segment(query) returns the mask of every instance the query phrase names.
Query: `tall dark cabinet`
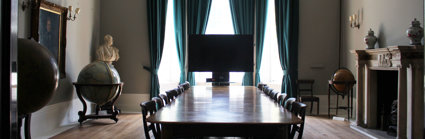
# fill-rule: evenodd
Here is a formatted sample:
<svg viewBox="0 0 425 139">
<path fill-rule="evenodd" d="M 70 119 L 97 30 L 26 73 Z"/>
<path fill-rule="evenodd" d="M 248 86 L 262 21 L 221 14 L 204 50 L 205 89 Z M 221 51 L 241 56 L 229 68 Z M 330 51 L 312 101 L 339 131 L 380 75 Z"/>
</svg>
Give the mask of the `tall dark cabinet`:
<svg viewBox="0 0 425 139">
<path fill-rule="evenodd" d="M 0 48 L 0 62 L 1 66 L 0 73 L 0 90 L 1 88 L 0 97 L 0 115 L 1 123 L 0 127 L 1 137 L 6 138 L 18 138 L 17 125 L 17 108 L 16 97 L 13 101 L 11 97 L 17 94 L 12 95 L 11 76 L 12 61 L 11 57 L 17 55 L 16 51 L 12 52 L 12 48 L 17 51 L 17 28 L 18 0 L 1 0 L 0 3 L 0 40 L 1 47 Z"/>
</svg>

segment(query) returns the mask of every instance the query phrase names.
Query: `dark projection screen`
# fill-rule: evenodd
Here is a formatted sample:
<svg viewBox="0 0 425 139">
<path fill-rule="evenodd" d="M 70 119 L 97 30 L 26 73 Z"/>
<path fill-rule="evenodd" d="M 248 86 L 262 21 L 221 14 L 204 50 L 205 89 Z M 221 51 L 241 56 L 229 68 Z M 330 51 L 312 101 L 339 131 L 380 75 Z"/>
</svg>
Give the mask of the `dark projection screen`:
<svg viewBox="0 0 425 139">
<path fill-rule="evenodd" d="M 190 72 L 199 71 L 224 72 L 234 72 L 238 71 L 245 72 L 253 72 L 253 36 L 251 35 L 189 35 L 188 58 L 188 66 Z"/>
</svg>

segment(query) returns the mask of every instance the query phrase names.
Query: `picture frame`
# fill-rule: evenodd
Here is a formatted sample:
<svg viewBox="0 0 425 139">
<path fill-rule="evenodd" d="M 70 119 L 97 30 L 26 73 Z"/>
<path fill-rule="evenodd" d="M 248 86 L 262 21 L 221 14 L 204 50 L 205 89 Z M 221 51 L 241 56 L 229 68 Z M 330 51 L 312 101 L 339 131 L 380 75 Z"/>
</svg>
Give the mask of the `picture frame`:
<svg viewBox="0 0 425 139">
<path fill-rule="evenodd" d="M 60 78 L 65 78 L 66 76 L 65 68 L 66 32 L 67 15 L 68 9 L 64 7 L 57 5 L 53 3 L 47 2 L 43 0 L 39 1 L 36 0 L 36 6 L 32 9 L 31 18 L 31 38 L 38 42 L 43 46 L 50 50 L 56 60 L 59 70 Z"/>
</svg>

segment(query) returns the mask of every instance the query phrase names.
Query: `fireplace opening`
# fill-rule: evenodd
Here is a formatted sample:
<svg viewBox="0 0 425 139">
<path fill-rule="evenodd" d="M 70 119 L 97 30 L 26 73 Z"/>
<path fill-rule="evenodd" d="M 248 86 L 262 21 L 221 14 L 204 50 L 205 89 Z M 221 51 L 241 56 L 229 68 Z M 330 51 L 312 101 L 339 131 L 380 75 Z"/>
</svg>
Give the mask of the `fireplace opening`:
<svg viewBox="0 0 425 139">
<path fill-rule="evenodd" d="M 386 132 L 390 135 L 396 135 L 396 131 L 397 127 L 397 105 L 396 101 L 398 97 L 397 95 L 398 89 L 398 71 L 377 71 L 377 88 L 378 96 L 377 105 L 378 103 L 377 110 L 377 128 L 381 130 L 388 131 Z M 394 109 L 395 106 L 395 111 Z"/>
</svg>

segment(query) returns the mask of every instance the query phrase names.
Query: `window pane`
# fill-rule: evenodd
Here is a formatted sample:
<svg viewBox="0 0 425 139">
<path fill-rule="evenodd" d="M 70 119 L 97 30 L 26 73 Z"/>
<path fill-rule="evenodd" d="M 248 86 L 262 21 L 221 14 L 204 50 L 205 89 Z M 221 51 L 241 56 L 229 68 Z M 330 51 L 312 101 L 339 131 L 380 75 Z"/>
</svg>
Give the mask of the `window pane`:
<svg viewBox="0 0 425 139">
<path fill-rule="evenodd" d="M 169 0 L 168 3 L 165 32 L 164 44 L 162 57 L 159 70 L 158 72 L 158 76 L 160 85 L 160 93 L 162 93 L 166 91 L 171 89 L 176 88 L 179 83 L 180 79 L 180 71 L 178 58 L 177 53 L 174 26 L 174 19 L 173 0 Z"/>
<path fill-rule="evenodd" d="M 266 28 L 263 49 L 262 61 L 260 69 L 260 78 L 262 83 L 265 83 L 272 87 L 273 89 L 277 90 L 281 90 L 281 84 L 283 76 L 283 72 L 280 64 L 278 50 L 277 37 L 275 19 L 275 11 L 274 0 L 269 0 L 268 3 L 268 10 L 267 14 Z"/>
</svg>

